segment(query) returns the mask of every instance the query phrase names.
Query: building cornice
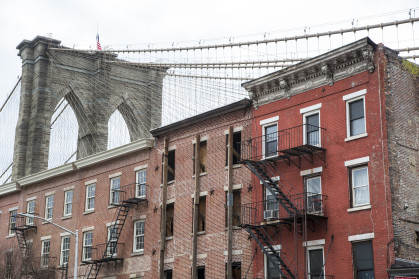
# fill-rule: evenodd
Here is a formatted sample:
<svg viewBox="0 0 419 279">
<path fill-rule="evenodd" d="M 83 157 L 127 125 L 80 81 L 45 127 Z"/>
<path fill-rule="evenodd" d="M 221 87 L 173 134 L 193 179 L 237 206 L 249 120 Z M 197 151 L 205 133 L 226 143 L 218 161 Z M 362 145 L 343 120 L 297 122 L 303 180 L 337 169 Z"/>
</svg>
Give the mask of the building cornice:
<svg viewBox="0 0 419 279">
<path fill-rule="evenodd" d="M 255 107 L 299 94 L 312 89 L 328 85 L 332 86 L 335 82 L 366 71 L 371 73 L 375 71 L 374 64 L 374 50 L 377 46 L 367 37 L 360 40 L 329 52 L 307 60 L 284 69 L 245 83 L 241 85 L 249 92 Z"/>
<path fill-rule="evenodd" d="M 150 148 L 154 146 L 154 139 L 151 138 L 147 139 L 141 139 L 113 149 L 98 153 L 64 165 L 27 176 L 21 178 L 17 180 L 6 184 L 0 185 L 0 196 L 15 192 L 20 190 L 22 186 L 26 186 L 65 174 L 101 163 L 135 152 L 136 152 Z"/>
</svg>

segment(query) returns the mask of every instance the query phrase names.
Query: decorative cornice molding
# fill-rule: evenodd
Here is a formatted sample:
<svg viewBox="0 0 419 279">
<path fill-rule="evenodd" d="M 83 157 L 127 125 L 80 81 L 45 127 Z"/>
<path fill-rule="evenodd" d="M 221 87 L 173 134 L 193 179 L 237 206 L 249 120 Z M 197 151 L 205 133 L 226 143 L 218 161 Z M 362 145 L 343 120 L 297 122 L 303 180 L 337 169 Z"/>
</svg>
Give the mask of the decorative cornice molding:
<svg viewBox="0 0 419 279">
<path fill-rule="evenodd" d="M 374 49 L 376 46 L 369 38 L 365 38 L 358 41 L 316 57 L 307 60 L 279 71 L 273 73 L 243 84 L 242 86 L 245 87 L 254 103 L 255 107 L 281 99 L 290 97 L 312 89 L 328 85 L 332 86 L 335 82 L 366 71 L 371 73 L 375 71 L 374 64 Z"/>
</svg>

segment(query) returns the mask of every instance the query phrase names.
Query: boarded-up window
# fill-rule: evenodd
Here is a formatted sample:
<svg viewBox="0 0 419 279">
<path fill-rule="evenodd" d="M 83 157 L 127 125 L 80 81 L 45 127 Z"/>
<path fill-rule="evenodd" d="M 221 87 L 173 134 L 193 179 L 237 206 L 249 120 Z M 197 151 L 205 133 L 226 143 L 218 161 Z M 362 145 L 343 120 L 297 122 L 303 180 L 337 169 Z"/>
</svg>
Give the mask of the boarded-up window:
<svg viewBox="0 0 419 279">
<path fill-rule="evenodd" d="M 169 203 L 166 207 L 166 237 L 170 237 L 173 236 L 174 228 L 174 203 L 170 204 Z"/>
<path fill-rule="evenodd" d="M 241 152 L 241 131 L 239 131 L 233 133 L 233 164 L 237 164 L 240 160 Z M 226 136 L 226 167 L 228 164 L 228 133 Z"/>
<path fill-rule="evenodd" d="M 206 223 L 206 198 L 207 197 L 203 196 L 199 198 L 198 223 L 198 232 L 205 231 Z"/>
<path fill-rule="evenodd" d="M 233 212 L 232 225 L 235 226 L 240 226 L 241 222 L 241 190 L 234 190 L 233 193 Z M 225 214 L 226 218 L 225 219 L 225 225 L 227 228 L 228 224 L 228 211 L 227 207 L 228 201 L 227 202 L 228 197 L 228 193 L 226 191 L 226 204 L 225 208 L 226 208 Z"/>
<path fill-rule="evenodd" d="M 199 153 L 199 157 L 200 173 L 205 173 L 207 170 L 206 166 L 207 164 L 207 141 L 201 141 L 200 144 Z M 193 174 L 195 174 L 195 143 L 193 146 Z"/>
<path fill-rule="evenodd" d="M 241 279 L 241 262 L 233 262 L 232 265 L 232 279 Z M 226 277 L 224 278 L 228 279 L 227 267 L 227 263 L 225 266 Z"/>
</svg>

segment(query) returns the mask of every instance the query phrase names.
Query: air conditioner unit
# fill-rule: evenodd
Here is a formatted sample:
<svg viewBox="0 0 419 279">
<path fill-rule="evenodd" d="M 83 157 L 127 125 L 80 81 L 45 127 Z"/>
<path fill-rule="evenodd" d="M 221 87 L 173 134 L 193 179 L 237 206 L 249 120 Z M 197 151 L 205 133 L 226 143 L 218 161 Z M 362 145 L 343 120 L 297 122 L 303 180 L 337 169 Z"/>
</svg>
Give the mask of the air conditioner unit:
<svg viewBox="0 0 419 279">
<path fill-rule="evenodd" d="M 268 220 L 273 219 L 278 219 L 279 212 L 276 210 L 265 210 L 264 213 L 264 219 Z"/>
</svg>

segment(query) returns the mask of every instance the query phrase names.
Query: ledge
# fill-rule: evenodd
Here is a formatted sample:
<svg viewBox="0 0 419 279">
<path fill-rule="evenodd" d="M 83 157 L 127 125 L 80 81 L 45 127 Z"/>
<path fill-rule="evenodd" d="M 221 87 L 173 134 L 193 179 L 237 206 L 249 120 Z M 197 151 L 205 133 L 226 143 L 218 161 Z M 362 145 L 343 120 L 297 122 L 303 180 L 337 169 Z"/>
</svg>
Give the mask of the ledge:
<svg viewBox="0 0 419 279">
<path fill-rule="evenodd" d="M 6 238 L 7 239 L 15 237 L 15 234 L 10 234 L 12 235 L 7 235 Z"/>
<path fill-rule="evenodd" d="M 96 212 L 94 210 L 91 210 L 83 212 L 83 216 L 84 215 L 90 214 Z"/>
<path fill-rule="evenodd" d="M 346 142 L 354 140 L 361 138 L 367 137 L 369 135 L 366 133 L 362 133 L 364 134 L 360 134 L 355 136 L 345 138 L 345 142 Z"/>
<path fill-rule="evenodd" d="M 20 191 L 21 188 L 19 184 L 15 182 L 11 182 L 6 184 L 0 185 L 0 196 L 12 193 L 19 191 Z"/>
<path fill-rule="evenodd" d="M 72 218 L 72 215 L 68 215 L 70 216 L 64 216 L 60 219 L 63 220 L 64 220 Z"/>
<path fill-rule="evenodd" d="M 144 255 L 144 251 L 139 251 L 137 252 L 130 253 L 132 254 L 130 255 L 131 257 Z"/>
<path fill-rule="evenodd" d="M 347 209 L 347 212 L 353 212 L 365 210 L 371 209 L 371 205 L 364 205 L 366 206 L 361 206 Z"/>
</svg>

